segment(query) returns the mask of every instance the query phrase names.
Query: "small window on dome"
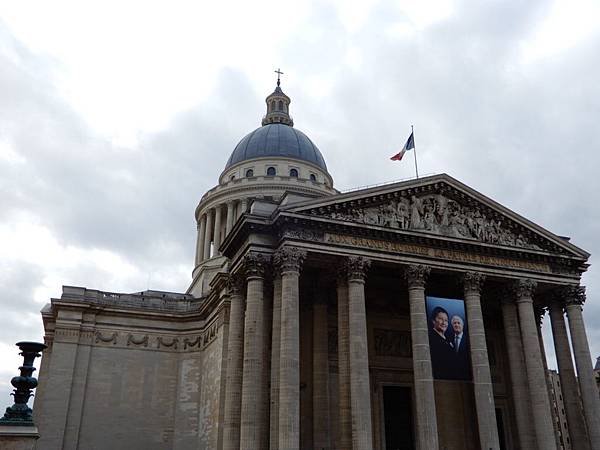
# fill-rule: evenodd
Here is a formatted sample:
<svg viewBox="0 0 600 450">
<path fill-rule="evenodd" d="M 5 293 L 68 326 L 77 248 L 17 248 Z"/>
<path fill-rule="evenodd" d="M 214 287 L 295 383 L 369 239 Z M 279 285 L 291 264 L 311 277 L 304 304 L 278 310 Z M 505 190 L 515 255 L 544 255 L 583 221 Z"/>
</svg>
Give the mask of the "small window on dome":
<svg viewBox="0 0 600 450">
<path fill-rule="evenodd" d="M 290 177 L 296 177 L 297 179 L 298 175 L 298 170 L 294 168 L 293 167 L 290 171 Z"/>
<path fill-rule="evenodd" d="M 310 180 L 314 182 L 318 181 L 317 180 L 317 179 L 316 175 L 311 173 L 310 176 Z"/>
<path fill-rule="evenodd" d="M 235 174 L 232 174 L 230 177 L 230 181 L 234 180 L 235 178 Z"/>
<path fill-rule="evenodd" d="M 247 169 L 245 174 L 247 178 L 248 177 L 253 177 L 254 175 L 253 169 Z"/>
<path fill-rule="evenodd" d="M 268 167 L 266 172 L 267 176 L 274 176 L 276 175 L 276 171 L 275 167 Z"/>
</svg>

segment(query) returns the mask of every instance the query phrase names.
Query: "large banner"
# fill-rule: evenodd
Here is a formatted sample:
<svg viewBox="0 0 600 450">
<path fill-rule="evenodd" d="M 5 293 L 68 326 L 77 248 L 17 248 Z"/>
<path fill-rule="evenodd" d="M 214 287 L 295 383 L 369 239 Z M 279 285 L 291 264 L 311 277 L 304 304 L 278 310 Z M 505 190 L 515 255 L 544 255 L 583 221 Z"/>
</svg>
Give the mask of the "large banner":
<svg viewBox="0 0 600 450">
<path fill-rule="evenodd" d="M 471 380 L 470 359 L 470 351 L 464 301 L 462 300 L 433 297 L 428 296 L 426 300 L 431 358 L 434 378 L 442 380 Z"/>
</svg>

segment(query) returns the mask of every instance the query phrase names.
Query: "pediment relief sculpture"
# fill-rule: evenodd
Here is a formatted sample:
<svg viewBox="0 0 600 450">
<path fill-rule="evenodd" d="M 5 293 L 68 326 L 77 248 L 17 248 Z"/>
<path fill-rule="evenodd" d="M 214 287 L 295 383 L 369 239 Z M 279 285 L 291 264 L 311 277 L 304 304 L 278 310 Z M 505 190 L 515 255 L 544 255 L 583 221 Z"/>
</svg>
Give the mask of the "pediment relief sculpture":
<svg viewBox="0 0 600 450">
<path fill-rule="evenodd" d="M 404 230 L 421 231 L 443 236 L 475 240 L 487 243 L 531 249 L 541 249 L 540 244 L 532 242 L 530 237 L 525 235 L 525 230 L 521 230 L 509 223 L 508 219 L 496 214 L 489 214 L 482 208 L 469 205 L 462 205 L 456 201 L 442 194 L 437 193 L 420 196 L 415 195 L 393 199 L 381 204 L 367 207 L 356 207 L 328 212 L 329 217 L 335 219 Z"/>
</svg>

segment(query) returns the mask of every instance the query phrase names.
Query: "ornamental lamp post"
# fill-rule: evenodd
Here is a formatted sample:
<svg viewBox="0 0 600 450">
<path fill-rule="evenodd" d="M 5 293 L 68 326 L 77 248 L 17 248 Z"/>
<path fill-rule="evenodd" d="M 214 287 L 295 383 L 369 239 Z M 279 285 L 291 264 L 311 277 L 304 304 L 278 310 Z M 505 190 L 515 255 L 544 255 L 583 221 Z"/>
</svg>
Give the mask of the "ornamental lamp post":
<svg viewBox="0 0 600 450">
<path fill-rule="evenodd" d="M 19 348 L 24 359 L 23 364 L 20 368 L 20 375 L 12 378 L 11 383 L 15 389 L 11 395 L 14 397 L 14 404 L 6 409 L 4 416 L 0 420 L 0 425 L 10 425 L 33 426 L 32 411 L 27 404 L 28 400 L 33 396 L 32 390 L 37 387 L 37 379 L 31 375 L 36 370 L 33 364 L 35 358 L 41 356 L 41 352 L 48 347 L 44 344 L 40 343 L 23 341 L 16 344 Z"/>
</svg>

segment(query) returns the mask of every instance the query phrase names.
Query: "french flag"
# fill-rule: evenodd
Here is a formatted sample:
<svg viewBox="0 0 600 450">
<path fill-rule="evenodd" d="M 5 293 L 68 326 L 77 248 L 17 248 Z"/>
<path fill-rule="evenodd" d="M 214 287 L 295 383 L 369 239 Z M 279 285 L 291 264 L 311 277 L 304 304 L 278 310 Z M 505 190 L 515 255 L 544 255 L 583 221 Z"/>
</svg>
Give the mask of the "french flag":
<svg viewBox="0 0 600 450">
<path fill-rule="evenodd" d="M 401 151 L 390 158 L 390 159 L 394 161 L 398 161 L 402 160 L 403 157 L 406 152 L 410 150 L 415 148 L 414 141 L 414 134 L 412 131 L 411 134 L 408 139 L 406 143 Z"/>
</svg>

